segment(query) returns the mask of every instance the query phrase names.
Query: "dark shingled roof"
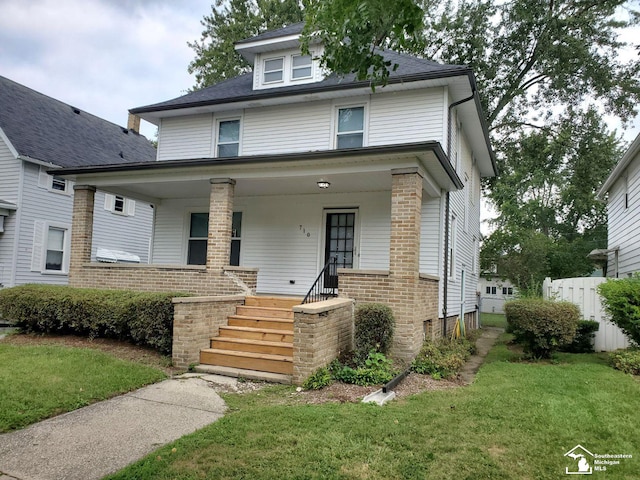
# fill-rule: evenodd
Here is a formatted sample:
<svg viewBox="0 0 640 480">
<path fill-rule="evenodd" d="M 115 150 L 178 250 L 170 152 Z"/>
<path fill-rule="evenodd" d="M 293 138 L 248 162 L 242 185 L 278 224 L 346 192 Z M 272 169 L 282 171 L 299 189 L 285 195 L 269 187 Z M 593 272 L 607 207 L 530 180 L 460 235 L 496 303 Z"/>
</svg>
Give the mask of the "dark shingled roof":
<svg viewBox="0 0 640 480">
<path fill-rule="evenodd" d="M 28 88 L 4 77 L 0 76 L 0 126 L 19 155 L 28 157 L 63 167 L 72 167 L 154 161 L 156 156 L 156 151 L 152 144 L 143 136 Z"/>
<path fill-rule="evenodd" d="M 355 74 L 340 76 L 333 74 L 319 82 L 265 89 L 253 90 L 253 73 L 247 73 L 168 101 L 132 109 L 130 111 L 135 114 L 233 102 L 246 101 L 284 96 L 313 93 L 325 91 L 347 89 L 369 86 L 369 81 L 355 81 Z M 384 51 L 384 58 L 399 66 L 395 71 L 390 72 L 389 84 L 465 75 L 469 76 L 471 83 L 475 82 L 471 69 L 461 65 L 445 65 L 432 61 L 391 51 Z M 280 32 L 288 27 L 271 33 Z"/>
<path fill-rule="evenodd" d="M 238 44 L 250 43 L 258 41 L 287 36 L 300 34 L 304 28 L 305 22 L 298 22 L 276 30 L 271 30 L 250 38 L 244 39 L 234 43 Z"/>
</svg>

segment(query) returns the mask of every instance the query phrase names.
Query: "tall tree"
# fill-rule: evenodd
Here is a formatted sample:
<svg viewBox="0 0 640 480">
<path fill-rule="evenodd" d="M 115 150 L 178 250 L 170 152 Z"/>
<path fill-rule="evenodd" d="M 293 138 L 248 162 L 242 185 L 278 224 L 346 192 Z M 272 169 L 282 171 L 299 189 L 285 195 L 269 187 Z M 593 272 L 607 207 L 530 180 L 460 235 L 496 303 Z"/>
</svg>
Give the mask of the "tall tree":
<svg viewBox="0 0 640 480">
<path fill-rule="evenodd" d="M 251 67 L 234 48 L 235 42 L 257 35 L 267 30 L 275 29 L 304 20 L 300 2 L 296 0 L 217 0 L 211 5 L 211 15 L 205 15 L 201 23 L 204 28 L 200 40 L 188 43 L 196 55 L 188 68 L 189 73 L 195 74 L 196 82 L 194 89 L 199 89 L 250 71 Z"/>
</svg>

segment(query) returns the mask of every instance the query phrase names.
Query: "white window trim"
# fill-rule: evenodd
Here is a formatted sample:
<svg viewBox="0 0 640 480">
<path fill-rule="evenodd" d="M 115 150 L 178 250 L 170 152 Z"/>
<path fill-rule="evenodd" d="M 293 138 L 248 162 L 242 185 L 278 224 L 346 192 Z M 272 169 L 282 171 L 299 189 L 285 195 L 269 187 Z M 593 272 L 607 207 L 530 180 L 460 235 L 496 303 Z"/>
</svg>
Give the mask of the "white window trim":
<svg viewBox="0 0 640 480">
<path fill-rule="evenodd" d="M 39 272 L 44 275 L 68 275 L 69 271 L 71 240 L 71 225 L 60 223 L 37 220 L 34 223 L 34 237 L 32 247 L 31 271 Z M 46 270 L 46 260 L 48 237 L 50 228 L 64 230 L 64 236 L 62 270 Z"/>
<path fill-rule="evenodd" d="M 214 158 L 223 158 L 218 156 L 218 149 L 219 145 L 230 145 L 236 142 L 232 142 L 220 143 L 219 140 L 220 127 L 220 123 L 224 122 L 233 121 L 239 121 L 238 149 L 238 156 L 242 156 L 243 136 L 243 120 L 242 115 L 233 115 L 235 116 L 217 118 L 215 122 L 215 129 L 214 136 L 215 140 L 214 145 Z"/>
<path fill-rule="evenodd" d="M 314 77 L 314 63 L 312 54 L 308 55 L 310 62 L 308 66 L 298 67 L 294 67 L 294 57 L 303 57 L 307 55 L 299 54 L 294 54 L 290 55 L 290 78 L 291 82 L 297 82 L 310 79 Z M 294 73 L 296 69 L 308 68 L 310 66 L 310 74 L 307 76 L 299 77 L 295 77 Z"/>
<path fill-rule="evenodd" d="M 286 56 L 282 55 L 283 56 L 265 57 L 262 61 L 262 74 L 261 83 L 264 85 L 271 85 L 280 83 L 284 83 L 285 79 L 286 66 L 285 63 Z M 273 60 L 277 60 L 282 59 L 282 68 L 275 70 L 266 70 L 266 63 Z M 269 73 L 279 72 L 277 71 L 281 72 L 282 76 L 281 80 L 266 81 L 265 76 Z"/>
<path fill-rule="evenodd" d="M 363 114 L 363 142 L 362 147 L 368 146 L 368 137 L 369 115 L 369 101 L 362 101 L 360 102 L 356 102 L 344 104 L 335 104 L 332 119 L 332 149 L 338 149 L 338 134 L 339 120 L 338 122 L 339 112 L 341 109 L 356 108 L 362 107 L 364 109 Z"/>
<path fill-rule="evenodd" d="M 73 184 L 70 180 L 64 179 L 65 185 L 65 190 L 54 189 L 53 186 L 54 174 L 48 174 L 44 166 L 40 166 L 38 174 L 38 187 L 49 190 L 49 192 L 61 195 L 71 196 L 73 192 Z"/>
<path fill-rule="evenodd" d="M 125 216 L 135 216 L 135 200 L 126 197 L 121 195 L 117 195 L 108 193 L 105 193 L 104 209 L 116 215 Z M 117 211 L 115 207 L 116 201 L 116 197 L 122 198 L 124 203 L 123 207 L 123 211 Z"/>
</svg>

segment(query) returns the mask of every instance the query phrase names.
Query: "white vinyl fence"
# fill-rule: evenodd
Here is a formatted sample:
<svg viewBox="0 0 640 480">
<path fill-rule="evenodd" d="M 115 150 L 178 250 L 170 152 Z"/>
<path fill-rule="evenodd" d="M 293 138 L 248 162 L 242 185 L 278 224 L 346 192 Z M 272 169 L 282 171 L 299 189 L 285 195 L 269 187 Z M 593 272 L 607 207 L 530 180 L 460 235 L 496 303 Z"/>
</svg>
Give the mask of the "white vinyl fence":
<svg viewBox="0 0 640 480">
<path fill-rule="evenodd" d="M 552 299 L 568 301 L 574 303 L 580 308 L 583 319 L 596 321 L 601 325 L 595 337 L 595 351 L 611 351 L 621 348 L 627 348 L 629 343 L 626 337 L 619 328 L 608 320 L 601 304 L 601 300 L 596 287 L 607 279 L 600 277 L 585 277 L 583 278 L 572 278 L 553 280 L 546 278 L 543 284 L 543 294 L 545 299 Z"/>
</svg>

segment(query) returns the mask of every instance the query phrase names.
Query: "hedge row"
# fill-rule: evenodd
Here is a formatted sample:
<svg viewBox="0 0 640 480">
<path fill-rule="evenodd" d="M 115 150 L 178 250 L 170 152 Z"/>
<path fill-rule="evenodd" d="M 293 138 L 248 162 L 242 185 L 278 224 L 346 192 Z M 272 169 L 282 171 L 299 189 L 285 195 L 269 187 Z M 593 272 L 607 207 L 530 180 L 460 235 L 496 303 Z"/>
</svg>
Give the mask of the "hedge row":
<svg viewBox="0 0 640 480">
<path fill-rule="evenodd" d="M 32 284 L 0 290 L 0 312 L 3 318 L 12 321 L 25 332 L 72 334 L 93 338 L 100 337 L 126 340 L 135 344 L 149 346 L 165 354 L 171 353 L 174 308 L 171 298 L 186 295 L 178 293 L 152 293 L 121 290 L 103 290 Z"/>
</svg>

